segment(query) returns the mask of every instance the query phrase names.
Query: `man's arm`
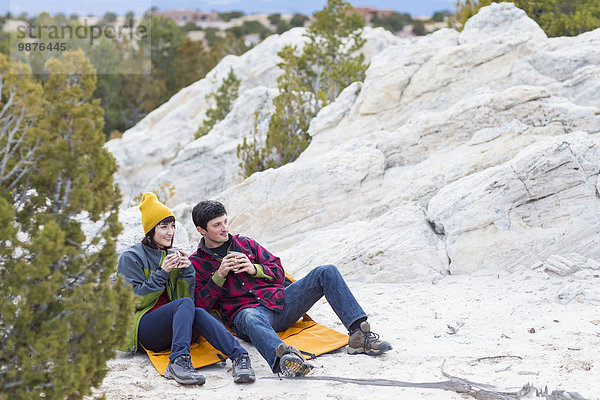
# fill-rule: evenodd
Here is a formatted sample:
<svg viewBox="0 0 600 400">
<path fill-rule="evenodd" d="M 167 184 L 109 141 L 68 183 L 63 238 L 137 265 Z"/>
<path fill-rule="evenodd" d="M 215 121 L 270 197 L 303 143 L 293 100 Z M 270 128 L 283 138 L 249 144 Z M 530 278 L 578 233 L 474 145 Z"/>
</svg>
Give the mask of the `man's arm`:
<svg viewBox="0 0 600 400">
<path fill-rule="evenodd" d="M 213 279 L 213 275 L 218 273 L 211 274 L 209 266 L 211 261 L 200 259 L 198 256 L 194 255 L 190 259 L 195 271 L 196 280 L 194 292 L 194 297 L 196 306 L 208 310 L 212 309 L 224 290 L 222 286 L 224 282 L 224 278 L 219 284 Z M 202 263 L 209 263 L 203 266 Z"/>
<path fill-rule="evenodd" d="M 255 264 L 257 271 L 256 278 L 262 279 L 266 279 L 272 282 L 283 284 L 285 277 L 285 273 L 281 263 L 280 259 L 271 253 L 254 240 L 248 238 L 250 247 L 255 256 L 254 264 Z"/>
</svg>

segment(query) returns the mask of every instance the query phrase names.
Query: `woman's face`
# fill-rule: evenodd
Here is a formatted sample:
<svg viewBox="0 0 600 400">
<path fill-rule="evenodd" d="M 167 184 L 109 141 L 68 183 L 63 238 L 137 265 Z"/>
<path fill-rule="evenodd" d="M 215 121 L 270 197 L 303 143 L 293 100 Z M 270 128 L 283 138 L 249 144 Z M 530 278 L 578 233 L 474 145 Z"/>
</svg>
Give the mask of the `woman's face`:
<svg viewBox="0 0 600 400">
<path fill-rule="evenodd" d="M 173 222 L 165 223 L 167 222 L 162 222 L 155 226 L 155 232 L 153 237 L 154 241 L 159 247 L 166 248 L 172 245 L 173 238 L 175 231 L 175 223 Z"/>
</svg>

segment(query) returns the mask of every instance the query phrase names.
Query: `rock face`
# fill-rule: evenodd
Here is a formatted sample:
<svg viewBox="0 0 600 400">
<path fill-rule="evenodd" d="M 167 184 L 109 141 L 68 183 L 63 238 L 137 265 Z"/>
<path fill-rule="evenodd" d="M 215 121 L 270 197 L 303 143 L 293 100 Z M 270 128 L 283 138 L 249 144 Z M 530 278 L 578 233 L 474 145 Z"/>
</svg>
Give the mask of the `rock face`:
<svg viewBox="0 0 600 400">
<path fill-rule="evenodd" d="M 312 143 L 296 161 L 275 170 L 260 171 L 242 182 L 234 149 L 253 127 L 257 108 L 259 137 L 265 133 L 272 107 L 277 69 L 265 67 L 282 44 L 302 42 L 300 29 L 268 40 L 240 58 L 234 69 L 243 81 L 241 93 L 230 115 L 203 138 L 191 140 L 206 107 L 203 98 L 217 84 L 208 82 L 227 73 L 234 60 L 225 58 L 208 78 L 187 87 L 125 134 L 123 139 L 107 145 L 119 161 L 121 182 L 130 191 L 167 181 L 176 185 L 176 215 L 187 231 L 192 244 L 199 240 L 189 216 L 194 203 L 207 197 L 220 199 L 227 206 L 233 230 L 253 237 L 281 257 L 288 271 L 299 276 L 318 264 L 335 263 L 349 279 L 391 282 L 409 278 L 492 269 L 509 269 L 555 255 L 574 253 L 600 261 L 599 135 L 600 127 L 600 30 L 569 38 L 549 38 L 524 12 L 508 2 L 482 8 L 461 33 L 446 28 L 416 40 L 394 38 L 381 31 L 369 30 L 370 64 L 365 81 L 345 88 L 336 101 L 323 109 L 310 125 Z"/>
<path fill-rule="evenodd" d="M 427 213 L 437 232 L 443 235 L 453 271 L 467 272 L 482 268 L 508 269 L 517 264 L 529 265 L 540 259 L 558 253 L 581 252 L 600 260 L 600 199 L 597 188 L 600 165 L 600 150 L 585 132 L 577 132 L 572 134 L 559 136 L 531 145 L 507 162 L 461 179 L 441 189 L 430 201 Z"/>
<path fill-rule="evenodd" d="M 302 47 L 305 40 L 303 28 L 295 28 L 283 34 L 270 36 L 255 48 L 240 56 L 227 56 L 203 79 L 183 89 L 132 128 L 125 132 L 122 138 L 109 141 L 106 146 L 114 155 L 120 168 L 116 180 L 123 192 L 125 205 L 130 205 L 134 197 L 145 191 L 154 190 L 167 179 L 174 176 L 167 170 L 183 168 L 182 163 L 191 156 L 198 160 L 196 166 L 188 167 L 182 172 L 176 171 L 181 182 L 168 182 L 174 185 L 179 195 L 174 201 L 196 199 L 198 195 L 208 196 L 223 190 L 225 185 L 240 181 L 239 169 L 235 169 L 239 162 L 236 157 L 236 145 L 249 135 L 254 122 L 254 113 L 257 109 L 261 113 L 259 133 L 264 134 L 264 120 L 270 116 L 272 89 L 277 87 L 276 80 L 280 73 L 277 64 L 280 60 L 277 54 L 286 44 Z M 231 68 L 241 81 L 240 96 L 228 118 L 198 143 L 194 143 L 194 135 L 204 119 L 207 110 L 214 105 L 207 103 L 206 96 L 216 91 Z M 381 28 L 366 30 L 365 53 L 367 60 L 392 43 L 400 40 Z M 214 178 L 199 179 L 197 171 L 208 164 L 230 164 L 226 174 L 219 176 L 225 178 L 225 182 L 216 183 Z M 207 189 L 189 192 L 189 179 L 194 179 L 195 187 Z M 184 154 L 180 154 L 187 146 L 192 146 Z"/>
</svg>

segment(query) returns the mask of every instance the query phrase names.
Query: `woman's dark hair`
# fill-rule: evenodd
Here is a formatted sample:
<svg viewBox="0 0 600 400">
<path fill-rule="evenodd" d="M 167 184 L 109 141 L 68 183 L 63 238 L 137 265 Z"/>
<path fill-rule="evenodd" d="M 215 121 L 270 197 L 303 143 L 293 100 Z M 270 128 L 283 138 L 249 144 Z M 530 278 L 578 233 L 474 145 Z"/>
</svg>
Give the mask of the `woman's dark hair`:
<svg viewBox="0 0 600 400">
<path fill-rule="evenodd" d="M 227 214 L 226 210 L 222 203 L 212 200 L 206 200 L 198 203 L 193 209 L 192 214 L 192 218 L 195 225 L 196 226 L 206 230 L 208 222 L 215 218 L 220 217 Z"/>
<path fill-rule="evenodd" d="M 151 248 L 155 249 L 159 249 L 159 246 L 156 244 L 154 240 L 155 226 L 145 235 L 141 242 L 143 244 Z M 158 225 L 162 223 L 174 223 L 176 219 L 172 216 L 170 216 L 166 218 L 157 223 L 156 225 Z"/>
</svg>

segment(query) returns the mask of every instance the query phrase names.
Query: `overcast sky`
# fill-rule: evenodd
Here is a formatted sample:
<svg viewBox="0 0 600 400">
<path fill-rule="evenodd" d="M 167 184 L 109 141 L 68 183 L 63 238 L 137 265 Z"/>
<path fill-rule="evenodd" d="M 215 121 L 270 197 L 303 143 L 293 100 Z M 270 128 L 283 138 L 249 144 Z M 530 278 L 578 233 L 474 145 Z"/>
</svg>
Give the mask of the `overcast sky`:
<svg viewBox="0 0 600 400">
<path fill-rule="evenodd" d="M 153 6 L 161 10 L 174 9 L 197 9 L 203 11 L 242 11 L 247 14 L 256 13 L 280 13 L 289 14 L 298 13 L 309 15 L 323 8 L 328 0 L 184 0 L 42 0 L 0 0 L 0 14 L 5 15 L 7 11 L 17 15 L 25 12 L 30 16 L 39 14 L 42 10 L 52 14 L 61 13 L 68 15 L 75 13 L 82 16 L 91 14 L 101 16 L 110 11 L 121 15 L 132 10 L 136 15 L 140 15 Z M 434 11 L 449 10 L 454 11 L 456 0 L 349 0 L 354 7 L 374 7 L 382 9 L 391 9 L 401 12 L 407 12 L 414 16 L 431 16 Z"/>
</svg>

